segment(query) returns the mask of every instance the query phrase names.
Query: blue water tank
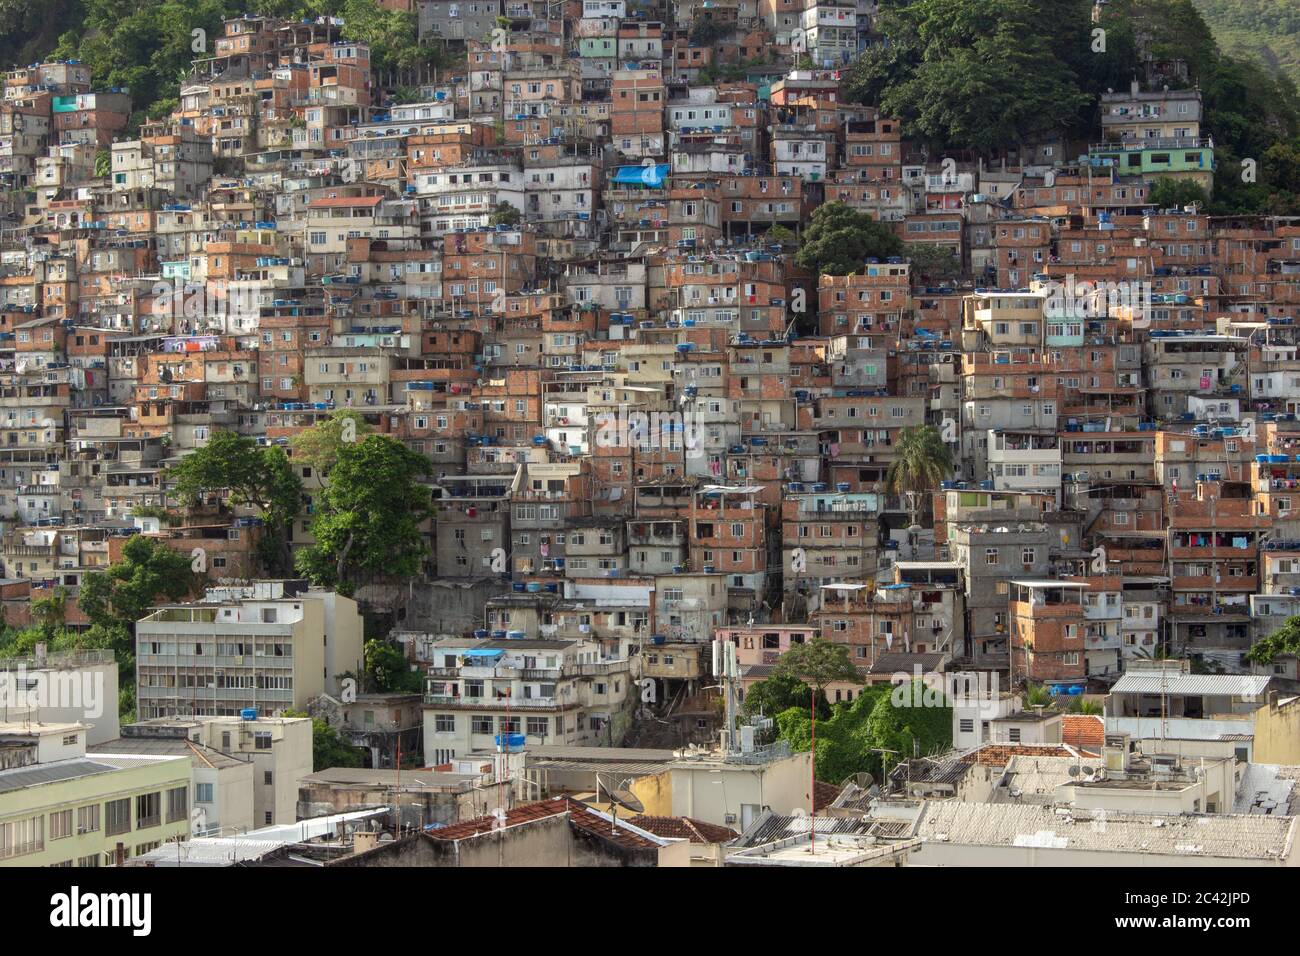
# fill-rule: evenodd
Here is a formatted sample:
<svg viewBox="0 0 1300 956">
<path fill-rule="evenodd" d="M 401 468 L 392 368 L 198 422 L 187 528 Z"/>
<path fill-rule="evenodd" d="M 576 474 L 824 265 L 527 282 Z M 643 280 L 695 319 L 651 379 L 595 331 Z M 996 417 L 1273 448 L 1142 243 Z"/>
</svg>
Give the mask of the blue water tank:
<svg viewBox="0 0 1300 956">
<path fill-rule="evenodd" d="M 257 708 L 243 708 L 240 712 L 240 718 L 243 720 L 256 720 L 258 717 L 258 713 Z"/>
</svg>

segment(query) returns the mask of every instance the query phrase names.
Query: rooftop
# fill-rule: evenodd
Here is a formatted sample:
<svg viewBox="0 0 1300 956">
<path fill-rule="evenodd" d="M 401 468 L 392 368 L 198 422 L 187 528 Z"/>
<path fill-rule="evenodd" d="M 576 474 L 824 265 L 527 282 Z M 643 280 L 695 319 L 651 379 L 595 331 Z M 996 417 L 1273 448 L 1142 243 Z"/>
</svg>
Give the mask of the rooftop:
<svg viewBox="0 0 1300 956">
<path fill-rule="evenodd" d="M 1291 857 L 1298 818 L 1248 815 L 1208 815 L 1172 816 L 1107 811 L 1104 828 L 1093 827 L 1090 814 L 1076 820 L 1069 810 L 1029 804 L 980 804 L 951 801 L 927 801 L 922 809 L 915 833 L 926 843 L 1052 849 L 1231 860 L 1283 861 Z"/>
</svg>

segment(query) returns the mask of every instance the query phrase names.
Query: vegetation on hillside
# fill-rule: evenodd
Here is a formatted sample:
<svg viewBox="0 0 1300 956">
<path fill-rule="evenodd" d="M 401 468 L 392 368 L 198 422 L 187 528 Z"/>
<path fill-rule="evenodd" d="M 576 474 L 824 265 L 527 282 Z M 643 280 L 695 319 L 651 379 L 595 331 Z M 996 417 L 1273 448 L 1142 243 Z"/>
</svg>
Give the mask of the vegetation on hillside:
<svg viewBox="0 0 1300 956">
<path fill-rule="evenodd" d="M 1300 0 L 1192 0 L 1210 28 L 1221 49 L 1233 56 L 1253 59 L 1268 69 L 1285 74 L 1295 83 L 1300 84 Z"/>
<path fill-rule="evenodd" d="M 1217 167 L 1210 213 L 1300 214 L 1296 172 L 1300 167 L 1300 98 L 1291 79 L 1222 51 L 1191 0 L 1115 0 L 1104 8 L 1099 25 L 1091 22 L 1092 0 L 884 0 L 879 27 L 891 42 L 871 47 L 849 71 L 844 99 L 875 105 L 903 120 L 905 134 L 937 157 L 953 151 L 990 155 L 1052 135 L 1083 142 L 1097 133 L 1099 96 L 1109 90 L 1122 90 L 1153 66 L 1183 60 L 1187 68 L 1186 84 L 1170 73 L 1160 80 L 1171 87 L 1199 85 L 1204 103 L 1203 131 L 1214 138 Z M 1104 45 L 1098 43 L 1097 30 L 1105 30 Z"/>
<path fill-rule="evenodd" d="M 21 65 L 47 59 L 77 59 L 91 67 L 94 88 L 128 87 L 132 93 L 134 126 L 147 117 L 158 117 L 175 108 L 182 80 L 190 73 L 192 60 L 212 55 L 224 19 L 249 13 L 305 19 L 333 15 L 345 19 L 343 37 L 370 43 L 373 66 L 382 73 L 441 62 L 441 47 L 419 45 L 415 13 L 382 9 L 374 0 L 0 0 L 0 66 Z M 201 41 L 196 40 L 194 30 L 204 30 Z"/>
</svg>

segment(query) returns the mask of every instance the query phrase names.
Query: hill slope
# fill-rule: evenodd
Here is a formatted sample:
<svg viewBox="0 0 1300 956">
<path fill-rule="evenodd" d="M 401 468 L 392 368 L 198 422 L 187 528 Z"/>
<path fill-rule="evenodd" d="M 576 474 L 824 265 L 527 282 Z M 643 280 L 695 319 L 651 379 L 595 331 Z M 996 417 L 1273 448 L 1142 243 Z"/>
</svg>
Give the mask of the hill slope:
<svg viewBox="0 0 1300 956">
<path fill-rule="evenodd" d="M 1287 76 L 1300 86 L 1300 0 L 1192 0 L 1195 6 L 1211 28 L 1220 48 L 1233 55 L 1248 56 Z"/>
</svg>

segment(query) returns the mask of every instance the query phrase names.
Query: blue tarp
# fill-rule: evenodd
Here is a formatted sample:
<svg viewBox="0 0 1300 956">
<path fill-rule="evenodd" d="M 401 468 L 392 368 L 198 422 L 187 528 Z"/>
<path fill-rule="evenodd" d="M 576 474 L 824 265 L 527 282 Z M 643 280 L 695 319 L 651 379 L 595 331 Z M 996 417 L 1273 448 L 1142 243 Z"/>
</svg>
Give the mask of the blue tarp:
<svg viewBox="0 0 1300 956">
<path fill-rule="evenodd" d="M 465 657 L 497 657 L 502 656 L 504 652 L 499 649 L 470 649 L 465 652 Z"/>
<path fill-rule="evenodd" d="M 654 188 L 659 188 L 663 186 L 670 170 L 670 166 L 666 164 L 660 165 L 632 166 L 618 167 L 611 182 L 618 184 L 633 184 L 642 185 Z"/>
</svg>

